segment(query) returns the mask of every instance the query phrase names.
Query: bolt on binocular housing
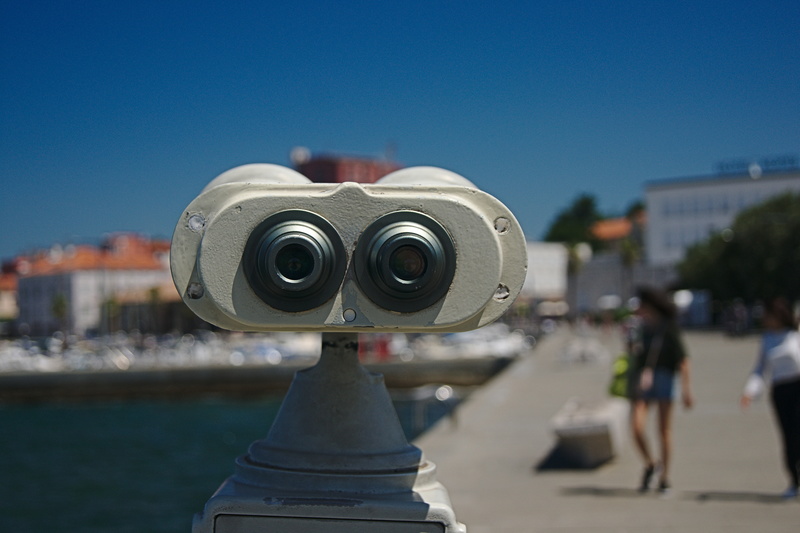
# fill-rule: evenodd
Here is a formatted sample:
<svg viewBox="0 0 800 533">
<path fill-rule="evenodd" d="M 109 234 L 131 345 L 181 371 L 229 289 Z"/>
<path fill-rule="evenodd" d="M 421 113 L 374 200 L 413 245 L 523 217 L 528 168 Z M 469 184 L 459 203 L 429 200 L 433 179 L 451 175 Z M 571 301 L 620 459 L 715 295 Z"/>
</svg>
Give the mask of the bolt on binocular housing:
<svg viewBox="0 0 800 533">
<path fill-rule="evenodd" d="M 230 170 L 213 180 L 187 208 L 175 230 L 170 258 L 174 281 L 185 302 L 199 317 L 222 328 L 245 331 L 464 331 L 485 325 L 499 317 L 508 308 L 523 286 L 527 261 L 525 239 L 515 217 L 504 205 L 457 174 L 435 167 L 413 167 L 397 171 L 372 184 L 316 184 L 291 169 L 274 165 L 247 165 Z"/>
</svg>

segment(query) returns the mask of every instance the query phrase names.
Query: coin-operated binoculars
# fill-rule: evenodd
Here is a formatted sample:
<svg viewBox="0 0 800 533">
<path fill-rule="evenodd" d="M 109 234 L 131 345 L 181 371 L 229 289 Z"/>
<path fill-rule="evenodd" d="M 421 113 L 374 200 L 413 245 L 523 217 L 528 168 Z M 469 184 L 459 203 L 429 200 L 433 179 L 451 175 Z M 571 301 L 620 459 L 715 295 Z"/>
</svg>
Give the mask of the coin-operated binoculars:
<svg viewBox="0 0 800 533">
<path fill-rule="evenodd" d="M 315 366 L 297 373 L 268 435 L 236 460 L 234 474 L 223 483 L 194 521 L 193 533 L 308 532 L 464 533 L 465 529 L 456 519 L 446 490 L 436 479 L 435 466 L 406 440 L 381 375 L 368 372 L 357 361 L 358 332 L 451 332 L 472 330 L 496 320 L 511 304 L 523 286 L 527 259 L 524 236 L 516 219 L 504 205 L 457 174 L 439 168 L 415 167 L 397 171 L 372 184 L 315 184 L 289 168 L 259 163 L 235 168 L 215 178 L 186 209 L 174 232 L 170 261 L 175 284 L 187 305 L 201 318 L 222 328 L 243 331 L 322 331 L 321 359 Z"/>
</svg>

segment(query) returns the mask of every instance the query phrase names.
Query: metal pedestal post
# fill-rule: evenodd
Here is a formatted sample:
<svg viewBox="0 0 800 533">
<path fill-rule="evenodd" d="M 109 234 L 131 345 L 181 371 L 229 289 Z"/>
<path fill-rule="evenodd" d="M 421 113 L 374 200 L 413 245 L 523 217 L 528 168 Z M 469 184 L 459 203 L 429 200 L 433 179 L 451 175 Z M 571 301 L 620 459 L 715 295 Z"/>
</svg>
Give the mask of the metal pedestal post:
<svg viewBox="0 0 800 533">
<path fill-rule="evenodd" d="M 368 372 L 358 363 L 357 333 L 323 333 L 321 358 L 315 366 L 297 373 L 267 437 L 252 444 L 246 454 L 236 460 L 235 472 L 208 501 L 203 512 L 195 516 L 193 533 L 316 532 L 465 533 L 466 528 L 456 520 L 446 489 L 436 479 L 436 466 L 424 458 L 421 451 L 407 441 L 381 375 Z"/>
</svg>

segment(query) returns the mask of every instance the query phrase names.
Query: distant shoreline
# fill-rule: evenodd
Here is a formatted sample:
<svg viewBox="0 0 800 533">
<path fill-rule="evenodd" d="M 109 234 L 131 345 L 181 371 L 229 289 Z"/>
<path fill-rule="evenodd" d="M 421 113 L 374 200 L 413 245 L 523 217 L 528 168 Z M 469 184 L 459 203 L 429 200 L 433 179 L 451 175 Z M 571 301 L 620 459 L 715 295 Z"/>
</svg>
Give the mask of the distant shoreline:
<svg viewBox="0 0 800 533">
<path fill-rule="evenodd" d="M 202 366 L 134 369 L 123 371 L 110 370 L 59 372 L 20 372 L 0 373 L 0 403 L 42 403 L 72 401 L 97 401 L 118 399 L 177 398 L 212 396 L 241 397 L 260 397 L 283 394 L 288 388 L 295 373 L 312 365 L 284 363 L 278 365 L 258 364 L 247 364 L 239 366 Z M 514 357 L 478 357 L 474 358 L 435 360 L 418 360 L 407 362 L 368 363 L 364 365 L 368 370 L 382 374 L 389 389 L 408 389 L 430 384 L 444 384 L 456 386 L 476 386 L 484 383 L 507 367 Z"/>
</svg>

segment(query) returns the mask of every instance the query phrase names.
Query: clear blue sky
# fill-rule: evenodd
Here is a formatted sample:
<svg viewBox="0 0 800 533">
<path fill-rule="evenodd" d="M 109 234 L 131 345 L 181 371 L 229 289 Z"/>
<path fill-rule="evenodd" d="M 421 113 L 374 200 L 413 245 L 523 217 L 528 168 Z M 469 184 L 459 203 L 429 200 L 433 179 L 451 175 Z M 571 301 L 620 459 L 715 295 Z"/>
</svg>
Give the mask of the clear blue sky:
<svg viewBox="0 0 800 533">
<path fill-rule="evenodd" d="M 97 241 L 105 232 L 133 231 L 169 238 L 181 211 L 209 180 L 230 167 L 253 162 L 289 163 L 289 149 L 300 144 L 319 152 L 380 156 L 392 144 L 402 165 L 436 165 L 459 172 L 507 204 L 516 213 L 530 241 L 540 238 L 557 212 L 584 191 L 595 195 L 603 212 L 619 213 L 642 195 L 646 180 L 711 173 L 720 159 L 800 153 L 800 1 L 669 1 L 433 2 L 269 2 L 71 1 L 2 0 L 0 8 L 0 258 L 56 243 Z"/>
</svg>

